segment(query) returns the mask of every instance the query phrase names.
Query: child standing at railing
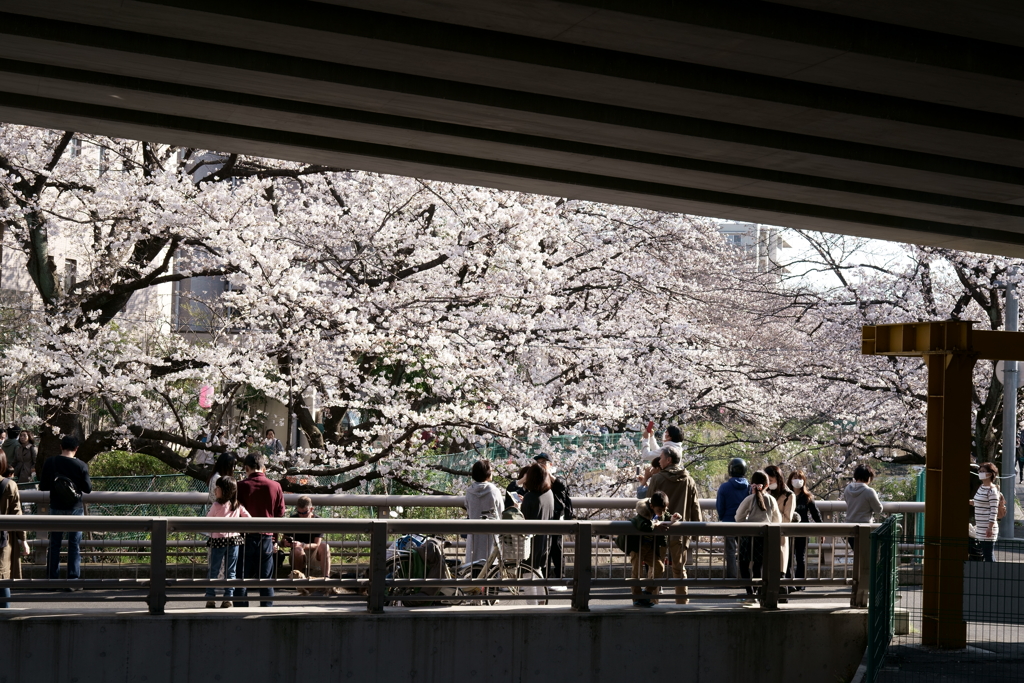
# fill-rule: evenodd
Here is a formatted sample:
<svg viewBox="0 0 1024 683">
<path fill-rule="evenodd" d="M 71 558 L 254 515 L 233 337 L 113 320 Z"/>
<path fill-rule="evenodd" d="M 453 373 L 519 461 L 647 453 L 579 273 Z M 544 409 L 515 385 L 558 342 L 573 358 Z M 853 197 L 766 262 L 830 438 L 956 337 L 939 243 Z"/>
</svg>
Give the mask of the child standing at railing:
<svg viewBox="0 0 1024 683">
<path fill-rule="evenodd" d="M 223 563 L 224 569 L 224 579 L 235 580 L 239 548 L 244 542 L 244 537 L 237 532 L 211 533 L 208 543 L 210 550 L 210 560 L 208 570 L 208 579 L 212 580 L 217 578 Z M 237 484 L 231 476 L 222 476 L 216 481 L 215 488 L 216 500 L 208 512 L 207 517 L 217 517 L 234 518 L 251 517 L 250 513 L 237 500 Z M 220 608 L 232 608 L 233 587 L 227 586 L 224 592 L 225 600 L 221 603 Z M 211 587 L 206 590 L 207 608 L 215 608 L 217 603 L 213 599 L 216 595 L 215 589 Z"/>
</svg>

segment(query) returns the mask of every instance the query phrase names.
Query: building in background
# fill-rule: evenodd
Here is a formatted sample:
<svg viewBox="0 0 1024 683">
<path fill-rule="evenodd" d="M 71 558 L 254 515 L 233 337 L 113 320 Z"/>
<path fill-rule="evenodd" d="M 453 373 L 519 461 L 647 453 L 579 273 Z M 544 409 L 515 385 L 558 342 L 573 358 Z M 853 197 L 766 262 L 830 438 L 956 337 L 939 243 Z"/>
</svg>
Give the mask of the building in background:
<svg viewBox="0 0 1024 683">
<path fill-rule="evenodd" d="M 719 231 L 729 244 L 741 250 L 755 266 L 758 272 L 765 272 L 778 269 L 778 257 L 780 249 L 789 248 L 789 244 L 784 241 L 781 236 L 781 228 L 773 226 L 745 222 L 731 221 L 718 221 Z"/>
</svg>

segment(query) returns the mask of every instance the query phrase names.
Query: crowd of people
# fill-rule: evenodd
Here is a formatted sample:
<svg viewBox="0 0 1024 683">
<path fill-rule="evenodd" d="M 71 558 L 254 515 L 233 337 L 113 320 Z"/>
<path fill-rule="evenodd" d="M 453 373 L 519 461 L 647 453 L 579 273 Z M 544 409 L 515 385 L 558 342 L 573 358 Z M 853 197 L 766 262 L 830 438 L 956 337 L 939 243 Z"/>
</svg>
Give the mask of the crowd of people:
<svg viewBox="0 0 1024 683">
<path fill-rule="evenodd" d="M 667 428 L 659 445 L 649 424 L 642 436 L 644 468 L 638 468 L 637 500 L 632 523 L 639 533 L 615 539 L 630 560 L 632 579 L 663 577 L 668 565 L 675 579 L 685 579 L 691 537 L 654 533 L 675 523 L 702 521 L 696 482 L 682 464 L 682 433 L 678 427 Z M 473 464 L 465 505 L 469 519 L 575 520 L 568 484 L 558 476 L 553 457 L 543 452 L 516 473 L 503 492 L 493 481 L 492 463 L 484 459 Z M 747 476 L 747 464 L 738 457 L 728 463 L 729 478 L 717 489 L 716 506 L 720 522 L 820 523 L 822 519 L 804 471 L 796 468 L 787 475 L 774 464 Z M 273 578 L 283 551 L 290 550 L 292 571 L 300 576 L 331 576 L 331 552 L 323 536 L 317 533 L 278 535 L 271 533 L 217 533 L 209 534 L 209 578 Z M 243 449 L 237 454 L 226 451 L 210 462 L 213 472 L 208 484 L 208 517 L 284 517 L 286 513 L 282 485 L 266 476 L 267 459 L 282 449 L 272 430 L 267 430 L 263 444 Z M 68 435 L 61 438 L 61 454 L 46 459 L 39 471 L 39 490 L 49 492 L 49 514 L 84 515 L 82 496 L 93 491 L 87 464 L 77 458 L 78 438 Z M 763 537 L 724 536 L 724 566 L 726 578 L 760 578 L 766 552 L 778 552 L 783 573 L 790 578 L 806 578 L 807 537 L 782 537 L 780 548 L 766 548 Z M 13 428 L 0 431 L 0 472 L 0 514 L 23 514 L 17 483 L 35 479 L 38 453 L 32 433 Z M 998 521 L 1005 513 L 1005 500 L 995 484 L 1000 475 L 995 463 L 983 463 L 978 469 L 980 484 L 971 502 L 976 519 L 971 533 L 983 561 L 992 561 Z M 840 498 L 847 503 L 846 523 L 871 523 L 882 510 L 881 500 L 871 485 L 876 473 L 869 465 L 858 465 Z M 527 561 L 540 576 L 560 579 L 564 573 L 562 535 L 536 535 Z M 67 533 L 66 576 L 70 581 L 81 578 L 80 532 L 50 532 L 46 576 L 56 580 L 60 573 L 61 545 Z M 20 578 L 20 558 L 30 553 L 24 532 L 0 532 L 0 579 Z M 471 534 L 466 541 L 466 563 L 486 561 L 496 541 L 493 534 Z M 246 588 L 226 587 L 220 608 L 249 606 Z M 648 607 L 658 603 L 660 589 L 633 586 L 634 605 Z M 316 518 L 310 496 L 300 496 L 292 518 Z M 675 586 L 675 603 L 687 604 L 689 595 L 686 586 Z M 272 606 L 273 588 L 262 587 L 260 606 Z M 217 607 L 215 590 L 207 590 L 207 608 Z M 0 588 L 0 607 L 6 607 L 10 590 Z M 752 587 L 747 589 L 751 599 L 756 600 Z"/>
</svg>

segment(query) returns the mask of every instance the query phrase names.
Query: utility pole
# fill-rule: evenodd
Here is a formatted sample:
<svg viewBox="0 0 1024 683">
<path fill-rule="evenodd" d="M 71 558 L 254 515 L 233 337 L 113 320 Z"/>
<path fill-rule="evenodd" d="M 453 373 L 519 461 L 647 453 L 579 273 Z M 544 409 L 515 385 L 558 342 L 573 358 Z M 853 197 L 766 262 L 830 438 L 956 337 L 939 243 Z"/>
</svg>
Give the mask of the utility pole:
<svg viewBox="0 0 1024 683">
<path fill-rule="evenodd" d="M 1014 539 L 1015 482 L 1015 473 L 1017 425 L 1016 417 L 1018 385 L 1018 360 L 1006 360 L 1004 364 L 1003 447 L 1003 459 L 1001 468 L 1000 489 L 1006 501 L 1007 514 L 999 523 L 999 539 Z M 1016 267 L 1012 267 L 1007 271 L 1005 302 L 1005 332 L 1017 332 L 1019 321 L 1019 304 L 1013 279 L 1016 274 Z"/>
</svg>

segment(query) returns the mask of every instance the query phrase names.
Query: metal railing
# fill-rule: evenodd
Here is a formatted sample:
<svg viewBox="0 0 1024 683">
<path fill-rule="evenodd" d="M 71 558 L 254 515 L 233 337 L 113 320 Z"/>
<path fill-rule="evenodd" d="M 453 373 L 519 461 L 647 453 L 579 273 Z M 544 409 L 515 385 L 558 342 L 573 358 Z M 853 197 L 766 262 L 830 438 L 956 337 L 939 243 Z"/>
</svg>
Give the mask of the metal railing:
<svg viewBox="0 0 1024 683">
<path fill-rule="evenodd" d="M 417 508 L 431 509 L 451 517 L 461 516 L 462 496 L 388 496 L 348 494 L 312 495 L 320 516 L 334 518 L 367 517 L 388 518 L 388 511 L 397 508 L 414 515 Z M 85 496 L 87 517 L 98 514 L 171 517 L 192 512 L 200 516 L 207 510 L 205 493 L 95 492 Z M 117 576 L 131 575 L 131 565 L 148 555 L 149 540 L 138 532 L 105 532 L 87 533 L 81 544 L 85 560 L 109 568 L 113 565 L 124 568 Z M 807 577 L 826 578 L 849 574 L 852 562 L 845 537 L 828 537 L 819 525 L 813 525 L 806 546 Z M 723 574 L 725 546 L 722 538 L 699 536 L 691 542 L 686 564 L 690 575 L 714 576 Z M 174 562 L 192 561 L 194 573 L 199 571 L 207 556 L 204 537 L 192 538 L 173 531 L 166 541 Z M 606 516 L 623 518 L 631 516 L 637 499 L 577 497 L 572 500 L 577 510 L 588 510 Z M 325 536 L 333 561 L 343 564 L 352 559 L 349 555 L 370 550 L 369 537 Z M 604 571 L 625 571 L 612 566 L 627 559 L 609 538 L 595 538 L 591 547 L 597 562 L 601 563 Z M 826 521 L 846 509 L 843 501 L 819 501 L 818 505 Z M 36 565 L 45 563 L 46 536 L 42 534 L 31 540 Z M 924 503 L 889 502 L 884 504 L 886 512 L 905 511 L 914 514 Z M 24 491 L 21 498 L 27 503 L 45 503 L 48 495 L 44 492 Z M 566 563 L 572 563 L 577 544 L 570 535 L 563 544 Z M 464 542 L 457 537 L 448 541 L 449 550 L 464 549 Z M 699 502 L 703 510 L 715 510 L 714 499 L 704 499 Z M 286 503 L 294 504 L 299 494 L 285 494 Z"/>
<path fill-rule="evenodd" d="M 873 683 L 877 679 L 885 654 L 894 634 L 895 609 L 899 584 L 900 529 L 901 515 L 895 513 L 871 533 L 870 566 L 871 601 L 869 607 L 867 661 L 867 683 Z"/>
<path fill-rule="evenodd" d="M 398 508 L 465 508 L 465 496 L 428 495 L 310 494 L 313 504 L 319 507 L 360 507 L 373 508 L 378 511 Z M 202 506 L 207 504 L 207 494 L 199 492 L 130 492 L 96 491 L 83 496 L 83 502 L 92 505 L 183 505 Z M 637 498 L 571 497 L 574 509 L 587 510 L 633 510 L 637 502 Z M 891 501 L 883 503 L 883 513 L 924 513 L 924 502 Z M 25 490 L 20 492 L 22 503 L 48 504 L 49 492 Z M 815 500 L 817 507 L 823 513 L 845 512 L 847 504 L 843 501 Z M 701 510 L 712 511 L 716 509 L 716 500 L 708 498 L 699 500 Z M 287 505 L 295 505 L 300 494 L 286 493 L 284 497 Z"/>
<path fill-rule="evenodd" d="M 652 534 L 639 534 L 630 522 L 600 521 L 413 520 L 259 518 L 241 519 L 190 517 L 26 516 L 0 516 L 0 530 L 50 531 L 129 532 L 147 535 L 150 560 L 147 570 L 134 578 L 14 579 L 0 581 L 0 586 L 15 589 L 10 601 L 53 601 L 52 597 L 21 592 L 81 587 L 71 600 L 146 601 L 152 614 L 162 614 L 169 600 L 202 601 L 205 589 L 293 589 L 334 594 L 330 600 L 364 602 L 371 613 L 381 612 L 389 605 L 429 602 L 474 604 L 510 600 L 519 605 L 567 600 L 575 610 L 586 611 L 592 600 L 613 600 L 637 597 L 619 589 L 647 589 L 653 593 L 681 586 L 699 590 L 746 589 L 756 591 L 763 609 L 775 609 L 788 587 L 805 586 L 851 587 L 851 605 L 867 606 L 871 525 L 843 524 L 796 524 L 678 523 Z M 210 533 L 313 533 L 343 537 L 339 571 L 320 578 L 218 578 L 173 575 L 169 539 L 172 534 L 195 542 Z M 730 536 L 762 541 L 765 549 L 762 578 L 742 579 L 695 575 L 684 578 L 629 578 L 630 560 L 621 553 L 603 553 L 600 549 L 618 536 L 641 536 L 641 543 L 677 536 L 707 538 Z M 575 549 L 564 578 L 534 571 L 521 557 L 498 557 L 495 570 L 468 562 L 457 540 L 461 534 L 486 539 L 572 536 Z M 844 563 L 842 571 L 808 578 L 787 578 L 782 571 L 782 553 L 769 550 L 781 547 L 783 537 L 857 538 L 852 565 Z M 410 537 L 437 537 L 443 550 L 437 578 L 402 570 L 400 540 Z M 259 598 L 263 600 L 310 600 L 308 593 Z"/>
</svg>

